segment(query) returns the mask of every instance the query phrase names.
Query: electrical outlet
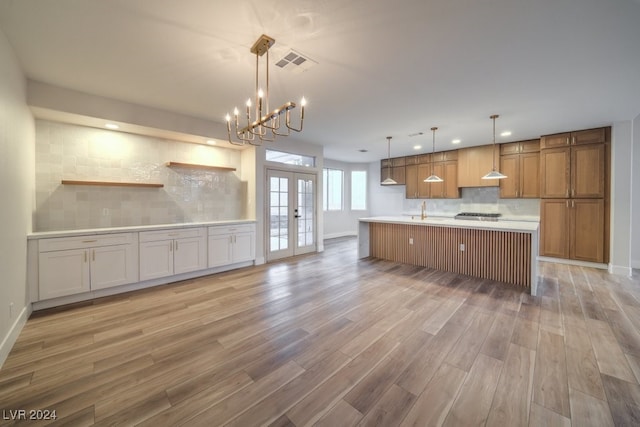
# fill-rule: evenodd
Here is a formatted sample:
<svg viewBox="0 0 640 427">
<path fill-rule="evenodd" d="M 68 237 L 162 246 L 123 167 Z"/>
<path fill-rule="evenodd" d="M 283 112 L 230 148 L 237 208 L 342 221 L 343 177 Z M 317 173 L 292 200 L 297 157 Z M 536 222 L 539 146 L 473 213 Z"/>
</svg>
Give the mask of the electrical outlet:
<svg viewBox="0 0 640 427">
<path fill-rule="evenodd" d="M 413 238 L 409 238 L 409 244 L 412 245 L 413 245 L 414 241 L 413 243 Z"/>
<path fill-rule="evenodd" d="M 465 245 L 464 243 L 460 243 L 459 246 L 459 250 L 461 251 L 465 251 Z"/>
</svg>

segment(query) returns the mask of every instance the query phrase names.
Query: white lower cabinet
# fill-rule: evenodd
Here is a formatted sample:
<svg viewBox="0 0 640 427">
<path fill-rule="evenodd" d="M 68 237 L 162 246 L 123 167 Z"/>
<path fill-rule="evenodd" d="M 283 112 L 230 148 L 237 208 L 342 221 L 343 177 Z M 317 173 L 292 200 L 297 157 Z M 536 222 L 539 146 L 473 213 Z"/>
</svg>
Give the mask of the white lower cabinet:
<svg viewBox="0 0 640 427">
<path fill-rule="evenodd" d="M 255 224 L 246 224 L 248 225 L 224 226 L 210 226 L 208 233 L 208 267 L 213 268 L 243 262 L 251 261 L 255 260 Z"/>
<path fill-rule="evenodd" d="M 138 246 L 137 233 L 116 233 L 97 236 L 65 237 L 61 238 L 41 239 L 38 246 L 38 275 L 39 299 L 42 300 L 64 296 L 131 283 L 138 281 Z"/>
<path fill-rule="evenodd" d="M 205 227 L 183 229 L 141 232 L 139 233 L 140 245 L 140 281 L 147 280 L 200 270 L 207 268 L 207 235 Z"/>
</svg>

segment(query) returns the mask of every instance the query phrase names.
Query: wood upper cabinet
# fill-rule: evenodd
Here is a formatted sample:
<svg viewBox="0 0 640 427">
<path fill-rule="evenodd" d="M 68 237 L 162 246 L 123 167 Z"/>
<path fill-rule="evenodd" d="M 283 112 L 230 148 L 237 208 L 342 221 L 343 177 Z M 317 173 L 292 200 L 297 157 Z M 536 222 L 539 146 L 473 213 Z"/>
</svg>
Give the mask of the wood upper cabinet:
<svg viewBox="0 0 640 427">
<path fill-rule="evenodd" d="M 399 185 L 404 185 L 405 183 L 406 161 L 405 157 L 400 157 L 396 158 L 386 159 L 381 160 L 381 171 L 380 180 L 381 182 L 390 176 Z"/>
<path fill-rule="evenodd" d="M 495 187 L 499 186 L 499 180 L 492 179 L 488 180 L 480 179 L 485 175 L 492 170 L 494 158 L 496 167 L 500 164 L 499 154 L 500 152 L 498 146 L 495 150 L 492 145 L 481 146 L 459 149 L 457 166 L 458 172 L 458 187 Z"/>
<path fill-rule="evenodd" d="M 446 161 L 442 162 L 433 163 L 433 173 L 443 179 L 443 182 L 425 183 L 426 185 L 430 187 L 430 198 L 460 198 L 460 190 L 457 183 L 458 170 L 457 167 L 457 161 Z"/>
<path fill-rule="evenodd" d="M 501 198 L 540 198 L 540 167 L 539 140 L 526 141 L 504 144 L 500 146 L 501 157 L 500 158 L 500 172 L 508 177 L 499 181 Z"/>
<path fill-rule="evenodd" d="M 600 198 L 605 196 L 605 144 L 587 144 L 542 150 L 540 156 L 540 197 L 545 198 Z"/>
<path fill-rule="evenodd" d="M 422 199 L 431 197 L 431 184 L 423 181 L 431 174 L 431 163 L 426 163 L 418 165 L 418 175 L 417 179 L 418 191 L 418 198 Z"/>
<path fill-rule="evenodd" d="M 500 172 L 508 177 L 500 180 L 500 198 L 540 198 L 540 169 L 539 165 L 540 159 L 540 153 L 526 153 L 524 154 L 518 154 L 501 156 L 500 165 Z"/>
<path fill-rule="evenodd" d="M 589 144 L 587 145 L 578 145 L 571 148 L 571 184 L 570 193 L 572 198 L 601 198 L 605 196 L 605 144 Z"/>
<path fill-rule="evenodd" d="M 541 204 L 540 255 L 558 258 L 565 258 L 598 263 L 605 262 L 605 253 L 604 249 L 605 231 L 604 199 L 542 199 Z"/>
<path fill-rule="evenodd" d="M 606 128 L 599 128 L 576 131 L 543 136 L 540 141 L 540 148 L 544 149 L 574 145 L 601 143 L 606 143 L 609 139 L 610 128 Z"/>
<path fill-rule="evenodd" d="M 405 195 L 407 199 L 414 199 L 418 198 L 418 164 L 412 164 L 405 167 L 405 180 L 406 186 L 405 191 Z"/>
<path fill-rule="evenodd" d="M 571 155 L 569 147 L 540 150 L 540 196 L 543 198 L 568 198 L 570 195 L 569 191 L 570 185 Z"/>
</svg>

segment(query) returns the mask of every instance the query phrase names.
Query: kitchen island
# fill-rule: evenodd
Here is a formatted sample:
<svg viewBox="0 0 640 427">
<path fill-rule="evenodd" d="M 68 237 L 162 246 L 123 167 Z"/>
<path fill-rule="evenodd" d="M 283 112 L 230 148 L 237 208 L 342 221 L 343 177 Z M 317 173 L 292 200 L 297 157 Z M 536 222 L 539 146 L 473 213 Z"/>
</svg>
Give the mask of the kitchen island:
<svg viewBox="0 0 640 427">
<path fill-rule="evenodd" d="M 458 220 L 450 218 L 437 218 L 413 219 L 409 217 L 372 217 L 359 219 L 358 244 L 358 258 L 372 257 L 504 282 L 528 289 L 532 295 L 536 295 L 537 286 L 538 222 L 520 221 L 484 221 Z"/>
</svg>

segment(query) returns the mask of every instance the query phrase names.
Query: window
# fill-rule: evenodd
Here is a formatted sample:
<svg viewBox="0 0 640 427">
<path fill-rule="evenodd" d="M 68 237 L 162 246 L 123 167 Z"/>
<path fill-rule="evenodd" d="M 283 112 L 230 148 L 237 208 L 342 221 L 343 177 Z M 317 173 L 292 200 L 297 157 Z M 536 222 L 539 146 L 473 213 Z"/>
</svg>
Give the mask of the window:
<svg viewBox="0 0 640 427">
<path fill-rule="evenodd" d="M 315 157 L 302 155 L 283 152 L 275 150 L 267 149 L 266 152 L 266 160 L 268 161 L 292 165 L 311 167 L 315 167 Z"/>
<path fill-rule="evenodd" d="M 351 210 L 367 210 L 367 171 L 351 171 Z"/>
<path fill-rule="evenodd" d="M 325 168 L 323 171 L 323 211 L 338 211 L 343 209 L 343 171 L 336 169 L 329 169 Z"/>
</svg>

